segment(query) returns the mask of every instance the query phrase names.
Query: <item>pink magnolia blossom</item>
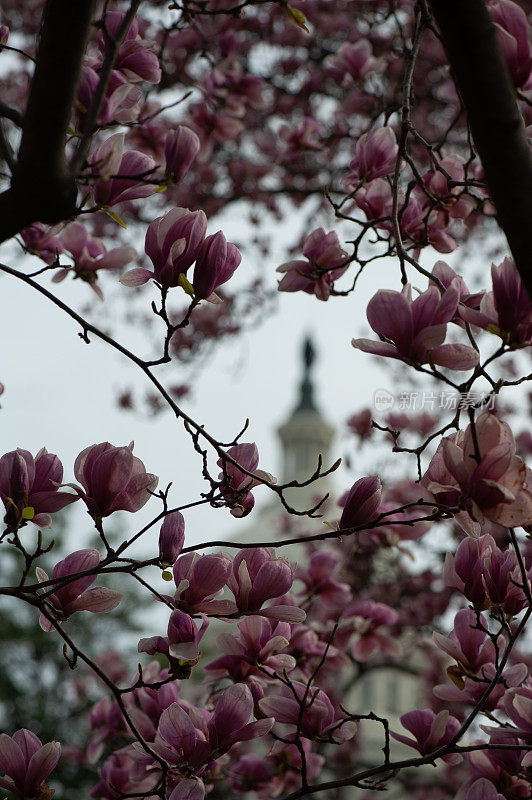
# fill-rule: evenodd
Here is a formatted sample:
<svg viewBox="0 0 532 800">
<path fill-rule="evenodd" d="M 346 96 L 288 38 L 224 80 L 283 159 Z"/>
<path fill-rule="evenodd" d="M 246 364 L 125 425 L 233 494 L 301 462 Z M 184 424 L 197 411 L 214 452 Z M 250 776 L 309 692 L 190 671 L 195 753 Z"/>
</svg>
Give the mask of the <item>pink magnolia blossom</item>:
<svg viewBox="0 0 532 800">
<path fill-rule="evenodd" d="M 340 505 L 343 505 L 343 511 L 338 524 L 340 530 L 363 526 L 376 516 L 377 516 L 381 500 L 382 490 L 381 482 L 379 476 L 372 476 L 358 479 L 347 494 L 340 501 Z"/>
<path fill-rule="evenodd" d="M 89 715 L 89 720 L 91 731 L 91 735 L 87 744 L 86 753 L 89 763 L 94 763 L 101 755 L 103 751 L 105 742 L 111 739 L 116 735 L 123 735 L 127 734 L 127 726 L 124 718 L 116 700 L 112 700 L 108 697 L 104 697 L 93 706 Z"/>
<path fill-rule="evenodd" d="M 492 265 L 491 271 L 492 281 L 492 292 L 486 293 L 482 298 L 479 309 L 465 308 L 461 309 L 461 315 L 464 320 L 498 335 L 507 345 L 520 346 L 532 344 L 532 303 L 522 282 L 514 262 L 507 258 L 499 266 Z"/>
<path fill-rule="evenodd" d="M 182 791 L 173 796 L 179 798 L 189 797 L 191 788 L 188 775 L 192 774 L 199 780 L 205 773 L 207 764 L 230 750 L 237 743 L 263 737 L 272 727 L 274 720 L 270 718 L 249 722 L 253 709 L 253 699 L 249 688 L 243 684 L 234 684 L 220 694 L 213 713 L 202 711 L 180 701 L 175 702 L 162 712 L 153 749 L 170 763 L 174 768 L 176 778 L 178 772 L 186 779 L 179 782 L 177 788 L 184 783 Z M 141 764 L 149 765 L 152 758 L 137 747 L 134 756 Z"/>
<path fill-rule="evenodd" d="M 452 268 L 443 261 L 437 261 L 432 271 L 432 275 L 440 281 L 446 291 L 452 284 L 456 286 L 459 292 L 459 304 L 456 312 L 451 321 L 459 326 L 464 327 L 464 322 L 461 316 L 461 309 L 463 305 L 469 308 L 478 308 L 485 292 L 473 293 L 470 292 L 463 278 L 456 273 Z M 438 285 L 437 288 L 441 291 Z"/>
<path fill-rule="evenodd" d="M 504 526 L 527 526 L 532 524 L 532 473 L 516 454 L 516 447 L 510 427 L 492 414 L 484 413 L 475 422 L 474 431 L 470 424 L 465 432 L 459 432 L 443 439 L 440 444 L 421 482 L 439 502 L 452 505 L 465 504 L 470 523 L 482 523 L 485 518 Z M 468 520 L 458 519 L 467 529 Z"/>
<path fill-rule="evenodd" d="M 104 763 L 98 773 L 99 780 L 91 791 L 90 796 L 102 800 L 117 800 L 131 792 L 148 791 L 153 787 L 155 782 L 153 776 L 148 776 L 142 781 L 133 781 L 131 773 L 134 763 L 131 757 L 124 753 L 114 753 Z"/>
<path fill-rule="evenodd" d="M 447 553 L 445 559 L 443 574 L 445 585 L 457 589 L 479 610 L 489 607 L 484 583 L 482 566 L 484 557 L 490 552 L 491 548 L 496 546 L 492 536 L 486 535 L 476 539 L 466 537 L 460 544 L 455 554 Z"/>
<path fill-rule="evenodd" d="M 390 216 L 392 212 L 393 202 L 392 191 L 389 183 L 381 178 L 373 179 L 368 185 L 364 185 L 355 195 L 354 200 L 355 204 L 364 212 L 368 221 L 374 222 L 375 226 L 386 231 L 392 231 L 391 219 Z"/>
<path fill-rule="evenodd" d="M 127 80 L 131 82 L 144 81 L 155 84 L 159 83 L 161 78 L 161 71 L 158 57 L 152 49 L 156 46 L 155 42 L 141 38 L 137 21 L 133 20 L 118 51 L 115 63 L 115 69 L 120 71 Z M 110 45 L 109 37 L 115 38 L 126 14 L 120 12 L 113 11 L 105 13 L 104 24 L 105 28 L 99 31 L 97 40 L 102 57 L 106 55 Z"/>
<path fill-rule="evenodd" d="M 372 53 L 372 45 L 367 39 L 363 38 L 354 43 L 345 42 L 340 49 L 338 55 L 334 57 L 331 72 L 334 77 L 340 82 L 342 86 L 347 86 L 371 73 L 382 69 L 385 65 L 384 59 L 375 58 Z"/>
<path fill-rule="evenodd" d="M 475 200 L 462 192 L 464 187 L 450 185 L 448 181 L 464 182 L 466 175 L 465 167 L 466 163 L 462 157 L 456 154 L 443 157 L 438 163 L 439 168 L 431 168 L 423 177 L 423 183 L 428 192 L 437 198 L 438 202 L 436 208 L 444 209 L 451 219 L 467 219 L 475 207 Z M 428 198 L 420 192 L 419 197 L 428 200 Z"/>
<path fill-rule="evenodd" d="M 504 612 L 510 616 L 516 615 L 528 605 L 527 597 L 521 586 L 523 579 L 518 559 L 515 552 L 511 547 L 502 552 L 498 547 L 494 546 L 485 550 L 483 560 L 483 581 L 486 588 L 487 595 L 492 605 L 501 607 Z M 529 586 L 532 571 L 529 567 L 527 573 Z M 530 566 L 527 558 L 525 562 L 525 568 Z"/>
<path fill-rule="evenodd" d="M 311 233 L 304 242 L 303 253 L 307 261 L 297 260 L 288 262 L 278 267 L 277 271 L 285 274 L 278 286 L 279 291 L 295 292 L 301 290 L 309 294 L 315 294 L 317 298 L 324 301 L 328 299 L 333 289 L 334 281 L 343 275 L 347 268 L 347 255 L 341 247 L 336 233 L 330 232 L 326 234 L 323 228 L 318 228 Z"/>
<path fill-rule="evenodd" d="M 144 81 L 155 84 L 159 84 L 161 77 L 161 71 L 157 55 L 142 41 L 129 40 L 125 42 L 120 46 L 115 66 L 129 81 L 134 82 Z"/>
<path fill-rule="evenodd" d="M 311 556 L 307 569 L 299 568 L 296 573 L 296 577 L 303 582 L 305 588 L 302 593 L 317 597 L 320 603 L 334 607 L 344 607 L 351 599 L 351 592 L 348 584 L 339 582 L 332 577 L 340 562 L 340 556 L 330 552 L 318 551 Z"/>
<path fill-rule="evenodd" d="M 217 599 L 220 592 L 226 584 L 232 569 L 232 561 L 226 556 L 221 554 L 209 555 L 201 555 L 192 552 L 181 556 L 174 564 L 173 572 L 176 589 L 174 597 L 170 599 L 176 607 L 189 613 L 200 613 L 223 614 L 227 612 L 229 601 Z"/>
<path fill-rule="evenodd" d="M 50 527 L 52 523 L 50 514 L 55 513 L 76 500 L 76 496 L 59 490 L 63 476 L 63 467 L 58 457 L 42 448 L 34 458 L 28 451 L 19 448 L 0 457 L 0 497 L 6 509 L 4 520 L 9 527 L 16 529 L 29 520 L 39 527 Z"/>
<path fill-rule="evenodd" d="M 425 364 L 432 361 L 434 364 L 456 370 L 470 370 L 478 363 L 478 354 L 473 348 L 462 344 L 443 344 L 446 336 L 447 324 L 453 317 L 457 309 L 459 296 L 458 287 L 454 284 L 441 296 L 436 287 L 432 286 L 412 301 L 411 285 L 407 284 L 401 292 L 386 290 L 380 290 L 370 301 L 367 308 L 367 317 L 372 328 L 381 338 L 380 342 L 364 339 L 353 339 L 352 343 L 354 347 L 365 352 L 397 359 L 414 364 Z"/>
<path fill-rule="evenodd" d="M 489 712 L 494 711 L 500 704 L 508 688 L 520 685 L 529 673 L 526 664 L 516 664 L 504 670 L 500 680 L 496 682 L 489 692 L 487 699 L 485 695 L 496 675 L 494 663 L 484 665 L 479 676 L 471 677 L 466 675 L 463 680 L 457 679 L 453 680 L 454 685 L 442 684 L 435 686 L 433 690 L 434 695 L 447 703 L 463 703 L 474 706 L 482 700 L 484 709 Z"/>
<path fill-rule="evenodd" d="M 220 298 L 214 293 L 217 288 L 229 280 L 240 263 L 241 255 L 237 247 L 233 244 L 227 242 L 221 230 L 216 233 L 207 237 L 201 245 L 197 256 L 193 276 L 194 295 L 199 299 L 204 299 L 214 302 L 220 302 Z"/>
<path fill-rule="evenodd" d="M 192 163 L 195 159 L 200 149 L 200 140 L 196 133 L 186 126 L 180 124 L 175 130 L 167 134 L 165 145 L 165 175 L 170 178 L 175 182 L 181 181 L 188 171 Z"/>
<path fill-rule="evenodd" d="M 489 0 L 488 9 L 497 29 L 499 41 L 515 87 L 524 87 L 528 84 L 532 67 L 532 53 L 529 38 L 529 24 L 524 10 L 516 3 L 511 0 Z"/>
<path fill-rule="evenodd" d="M 117 37 L 119 29 L 123 22 L 125 14 L 118 11 L 107 11 L 104 18 L 104 28 L 98 31 L 97 43 L 99 50 L 103 53 L 108 49 L 109 43 L 109 38 L 114 39 Z M 134 16 L 129 26 L 126 31 L 123 40 L 125 42 L 140 39 L 138 19 Z"/>
<path fill-rule="evenodd" d="M 401 209 L 399 222 L 402 235 L 420 248 L 430 244 L 439 252 L 446 253 L 454 251 L 457 245 L 449 230 L 450 214 L 445 202 L 451 203 L 453 209 L 455 202 L 446 190 L 442 204 L 433 205 L 424 192 L 416 186 Z"/>
<path fill-rule="evenodd" d="M 236 743 L 251 740 L 262 737 L 271 730 L 274 720 L 270 718 L 262 719 L 255 722 L 248 722 L 253 712 L 254 703 L 249 688 L 243 684 L 235 684 L 224 691 L 217 701 L 214 712 L 208 725 L 210 745 L 214 751 L 220 754 L 226 752 Z"/>
<path fill-rule="evenodd" d="M 497 728 L 496 733 L 499 738 L 511 736 L 529 741 L 532 736 L 532 687 L 529 680 L 527 685 L 517 688 L 511 688 L 504 694 L 504 698 L 502 704 L 504 710 L 515 727 L 509 728 Z"/>
<path fill-rule="evenodd" d="M 253 477 L 247 474 L 230 462 L 220 458 L 216 463 L 224 470 L 218 475 L 221 482 L 220 490 L 227 504 L 231 509 L 231 514 L 236 517 L 243 517 L 250 513 L 255 502 L 250 490 L 264 481 L 276 484 L 276 479 L 271 474 L 257 468 L 259 461 L 258 449 L 255 443 L 241 443 L 230 448 L 226 453 L 246 471 L 252 473 Z"/>
<path fill-rule="evenodd" d="M 228 676 L 235 682 L 244 682 L 251 675 L 264 677 L 257 667 L 266 670 L 268 674 L 289 672 L 296 667 L 296 659 L 287 653 L 279 652 L 288 648 L 291 633 L 290 626 L 287 622 L 272 620 L 259 616 L 250 616 L 238 623 L 239 634 L 222 633 L 217 639 L 217 645 L 222 655 L 204 668 L 210 680 L 215 681 Z"/>
<path fill-rule="evenodd" d="M 74 261 L 74 268 L 64 268 L 56 272 L 52 280 L 57 283 L 63 280 L 69 273 L 73 273 L 75 278 L 80 278 L 88 283 L 99 298 L 103 301 L 103 294 L 97 282 L 97 270 L 120 270 L 137 256 L 135 248 L 126 245 L 115 248 L 107 252 L 103 241 L 90 236 L 83 224 L 79 222 L 73 222 L 66 226 L 61 236 L 63 248 L 71 255 Z"/>
<path fill-rule="evenodd" d="M 285 794 L 294 791 L 301 790 L 301 773 L 303 756 L 306 764 L 308 779 L 312 781 L 318 777 L 325 763 L 325 757 L 312 751 L 313 744 L 308 739 L 301 737 L 301 750 L 294 744 L 288 744 L 278 741 L 273 743 L 269 759 L 278 774 L 275 781 L 272 796 L 277 796 L 281 793 Z"/>
<path fill-rule="evenodd" d="M 154 475 L 146 472 L 143 462 L 133 455 L 133 441 L 128 446 L 116 447 L 108 442 L 104 442 L 89 447 L 82 451 L 75 460 L 74 475 L 84 488 L 72 485 L 86 504 L 90 514 L 96 519 L 108 516 L 118 510 L 136 512 L 148 502 L 158 483 L 158 478 Z"/>
<path fill-rule="evenodd" d="M 142 94 L 138 87 L 134 86 L 117 70 L 113 70 L 110 77 L 106 93 L 97 119 L 98 125 L 104 125 L 112 121 L 128 122 L 137 118 L 141 108 Z M 79 114 L 82 118 L 88 111 L 93 101 L 100 79 L 98 72 L 100 62 L 87 61 L 82 68 L 77 90 L 76 103 Z"/>
<path fill-rule="evenodd" d="M 55 226 L 50 228 L 46 228 L 39 222 L 35 222 L 30 226 L 23 229 L 20 233 L 25 246 L 29 252 L 40 257 L 46 263 L 50 265 L 56 261 L 64 249 L 63 243 L 57 235 L 60 226 Z"/>
<path fill-rule="evenodd" d="M 346 423 L 351 432 L 353 432 L 360 440 L 362 442 L 369 439 L 373 434 L 374 429 L 372 423 L 373 413 L 371 409 L 367 408 L 349 417 Z"/>
<path fill-rule="evenodd" d="M 271 789 L 271 785 L 275 774 L 274 770 L 268 760 L 260 758 L 254 755 L 245 755 L 230 769 L 227 780 L 229 788 L 233 791 L 244 794 L 252 790 L 261 794 L 267 791 L 268 794 L 272 794 Z"/>
<path fill-rule="evenodd" d="M 455 555 L 447 554 L 444 569 L 444 578 L 446 585 L 456 588 L 478 608 L 483 609 L 492 606 L 501 606 L 504 612 L 510 616 L 517 614 L 527 605 L 526 595 L 520 586 L 522 579 L 520 567 L 515 553 L 511 548 L 501 552 L 492 536 L 486 534 L 478 539 L 463 539 Z M 531 569 L 528 574 L 530 580 Z"/>
<path fill-rule="evenodd" d="M 361 182 L 370 182 L 378 178 L 384 177 L 394 172 L 398 148 L 394 131 L 390 126 L 380 127 L 360 136 L 357 141 L 355 149 L 356 156 L 350 163 L 350 172 L 346 179 L 346 185 L 353 190 Z"/>
<path fill-rule="evenodd" d="M 198 778 L 187 778 L 179 782 L 179 783 L 170 794 L 168 800 L 202 800 L 205 796 L 205 787 L 202 780 Z"/>
<path fill-rule="evenodd" d="M 299 789 L 302 760 L 300 751 L 296 745 L 279 742 L 274 742 L 270 754 L 263 759 L 253 755 L 246 755 L 231 767 L 228 777 L 228 785 L 235 792 L 243 793 L 253 790 L 260 796 L 276 797 Z M 318 777 L 325 760 L 323 756 L 311 752 L 312 743 L 307 739 L 301 738 L 301 745 L 304 753 L 308 780 L 313 781 Z"/>
<path fill-rule="evenodd" d="M 353 737 L 356 731 L 356 723 L 349 721 L 340 724 L 342 717 L 338 717 L 332 702 L 324 691 L 315 686 L 308 686 L 299 682 L 292 682 L 291 687 L 283 686 L 279 694 L 270 694 L 259 701 L 259 707 L 264 714 L 270 715 L 274 718 L 276 723 L 286 726 L 289 735 L 298 730 L 303 737 L 312 740 L 319 740 L 329 734 L 338 741 L 344 741 Z"/>
<path fill-rule="evenodd" d="M 52 614 L 59 622 L 68 619 L 74 612 L 85 610 L 95 613 L 105 613 L 117 607 L 123 595 L 114 590 L 103 587 L 88 588 L 96 579 L 96 574 L 88 575 L 64 583 L 62 579 L 97 567 L 101 559 L 100 554 L 94 549 L 75 551 L 53 567 L 51 581 L 57 580 L 57 588 L 52 584 L 53 593 L 45 598 L 52 607 Z M 48 632 L 54 630 L 54 626 L 42 613 L 38 622 L 42 629 Z M 47 573 L 41 568 L 37 566 L 36 571 L 39 582 L 45 582 L 49 580 Z"/>
<path fill-rule="evenodd" d="M 166 288 L 177 286 L 180 280 L 197 257 L 206 232 L 207 220 L 203 211 L 192 212 L 184 208 L 175 208 L 153 221 L 148 227 L 145 239 L 145 251 L 155 267 L 153 271 L 142 268 L 136 268 L 125 273 L 120 282 L 127 286 L 140 286 L 152 278 Z"/>
<path fill-rule="evenodd" d="M 416 414 L 410 414 L 399 412 L 391 412 L 385 418 L 386 425 L 393 429 L 401 431 L 411 431 L 419 434 L 425 437 L 434 430 L 440 418 L 437 415 L 424 412 Z"/>
<path fill-rule="evenodd" d="M 352 649 L 353 656 L 360 661 L 366 661 L 377 652 L 381 652 L 387 655 L 396 656 L 400 653 L 400 646 L 391 636 L 380 631 L 383 626 L 388 627 L 394 625 L 399 618 L 398 612 L 385 604 L 367 600 L 356 602 L 346 608 L 342 615 L 343 619 L 353 618 L 355 632 L 359 636 Z"/>
<path fill-rule="evenodd" d="M 501 736 L 492 733 L 489 742 L 493 749 L 485 750 L 481 749 L 468 753 L 467 757 L 472 776 L 461 789 L 462 791 L 470 789 L 478 780 L 485 780 L 491 782 L 499 791 L 504 792 L 503 797 L 508 794 L 512 797 L 525 799 L 529 793 L 529 784 L 517 775 L 523 772 L 523 751 L 498 748 L 493 747 L 498 744 L 519 745 L 519 741 L 515 738 Z M 488 793 L 487 800 L 495 800 L 492 795 Z M 499 800 L 499 795 L 495 796 Z"/>
<path fill-rule="evenodd" d="M 145 685 L 125 694 L 124 699 L 128 712 L 137 728 L 148 741 L 153 741 L 162 712 L 179 699 L 180 683 L 179 679 L 169 680 L 171 677 L 167 669 L 163 669 L 153 660 L 142 669 L 142 680 Z M 104 744 L 117 737 L 124 738 L 132 734 L 116 700 L 105 697 L 94 705 L 90 713 L 91 734 L 87 748 L 87 757 L 90 763 L 95 762 L 103 752 Z M 131 683 L 132 687 L 138 683 L 141 675 L 137 673 Z M 152 684 L 158 687 L 152 688 Z"/>
<path fill-rule="evenodd" d="M 274 605 L 263 609 L 263 604 L 268 600 L 280 597 L 290 591 L 294 578 L 294 570 L 286 558 L 276 558 L 272 548 L 254 548 L 240 551 L 234 559 L 232 569 L 232 573 L 226 584 L 235 597 L 235 612 L 247 614 L 258 614 L 275 619 L 291 622 L 302 622 L 306 616 L 305 612 L 300 608 L 284 605 Z"/>
<path fill-rule="evenodd" d="M 436 715 L 430 710 L 416 710 L 404 714 L 400 719 L 404 728 L 412 734 L 413 739 L 391 731 L 392 737 L 400 742 L 416 749 L 422 755 L 427 755 L 447 744 L 460 729 L 460 722 L 454 717 L 449 715 L 449 711 L 443 710 Z M 456 764 L 461 762 L 462 758 L 459 754 L 449 754 L 442 756 L 443 760 L 450 764 Z"/>
<path fill-rule="evenodd" d="M 160 528 L 159 541 L 159 559 L 161 566 L 165 567 L 172 566 L 176 561 L 180 553 L 184 543 L 185 533 L 185 522 L 182 514 L 176 511 L 166 516 Z"/>
<path fill-rule="evenodd" d="M 194 104 L 189 107 L 189 122 L 200 138 L 201 144 L 202 160 L 209 158 L 215 145 L 220 142 L 237 141 L 245 127 L 244 122 L 232 112 L 221 109 L 213 110 L 204 102 Z"/>
<path fill-rule="evenodd" d="M 192 618 L 184 612 L 175 608 L 170 617 L 166 638 L 158 636 L 141 639 L 138 644 L 138 651 L 151 654 L 162 653 L 168 657 L 170 664 L 170 671 L 178 677 L 188 677 L 190 673 L 190 667 L 197 663 L 200 656 L 199 643 L 203 637 L 208 627 L 208 619 L 202 614 L 202 624 L 198 630 Z M 180 674 L 183 667 L 188 668 L 184 674 Z"/>
<path fill-rule="evenodd" d="M 470 786 L 463 800 L 506 800 L 502 794 L 498 793 L 496 788 L 491 782 L 484 778 L 479 778 Z"/>
<path fill-rule="evenodd" d="M 124 154 L 124 134 L 118 133 L 109 137 L 94 152 L 90 157 L 89 162 L 95 182 L 92 188 L 94 202 L 102 206 L 109 207 L 121 202 L 147 197 L 153 194 L 155 186 L 149 183 L 149 178 L 152 174 L 156 165 L 152 158 L 138 151 L 128 151 Z"/>
<path fill-rule="evenodd" d="M 248 107 L 259 108 L 263 105 L 263 80 L 255 75 L 243 74 L 240 62 L 233 61 L 230 69 L 213 68 L 204 78 L 203 87 L 206 97 L 213 99 L 218 106 L 226 108 L 239 117 L 243 117 Z"/>
<path fill-rule="evenodd" d="M 494 662 L 495 658 L 495 650 L 493 642 L 488 638 L 486 632 L 477 628 L 477 615 L 470 609 L 462 609 L 455 615 L 454 627 L 449 636 L 444 636 L 436 632 L 432 635 L 436 645 L 455 660 L 461 673 L 478 673 L 484 665 Z"/>
<path fill-rule="evenodd" d="M 323 146 L 318 137 L 323 133 L 323 126 L 317 121 L 311 117 L 305 116 L 301 122 L 293 125 L 282 125 L 279 130 L 279 135 L 287 144 L 287 148 L 285 154 L 286 158 L 297 156 L 303 151 L 308 150 L 320 150 Z"/>
<path fill-rule="evenodd" d="M 0 772 L 4 774 L 0 779 L 0 787 L 12 793 L 23 800 L 31 798 L 51 798 L 53 793 L 44 782 L 56 766 L 61 754 L 61 746 L 59 742 L 53 741 L 43 745 L 36 735 L 27 729 L 19 729 L 11 737 L 4 733 L 0 734 Z"/>
</svg>

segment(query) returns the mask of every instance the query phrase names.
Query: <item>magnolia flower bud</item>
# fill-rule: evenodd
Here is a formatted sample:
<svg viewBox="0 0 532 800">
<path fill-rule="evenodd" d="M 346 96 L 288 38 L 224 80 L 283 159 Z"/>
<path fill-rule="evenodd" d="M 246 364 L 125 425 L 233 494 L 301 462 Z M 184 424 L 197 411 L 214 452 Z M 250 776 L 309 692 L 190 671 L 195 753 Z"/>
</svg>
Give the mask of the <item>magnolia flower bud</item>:
<svg viewBox="0 0 532 800">
<path fill-rule="evenodd" d="M 185 520 L 180 512 L 174 512 L 166 516 L 161 526 L 159 538 L 159 559 L 161 566 L 165 567 L 172 566 L 177 559 L 183 546 L 184 540 Z"/>
</svg>

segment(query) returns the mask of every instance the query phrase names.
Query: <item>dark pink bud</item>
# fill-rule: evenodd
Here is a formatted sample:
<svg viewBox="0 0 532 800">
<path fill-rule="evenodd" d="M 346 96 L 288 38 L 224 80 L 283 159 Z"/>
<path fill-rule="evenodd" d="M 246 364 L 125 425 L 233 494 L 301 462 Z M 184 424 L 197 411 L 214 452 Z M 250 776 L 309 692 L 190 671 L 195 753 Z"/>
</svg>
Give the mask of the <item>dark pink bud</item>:
<svg viewBox="0 0 532 800">
<path fill-rule="evenodd" d="M 206 238 L 202 244 L 195 265 L 193 280 L 194 292 L 197 298 L 204 299 L 210 299 L 216 289 L 231 277 L 241 261 L 241 254 L 234 244 L 227 243 L 222 231 L 216 233 Z"/>
<path fill-rule="evenodd" d="M 181 125 L 167 135 L 165 145 L 165 153 L 166 165 L 165 172 L 166 176 L 172 178 L 173 181 L 178 182 L 185 176 L 196 157 L 200 149 L 200 140 L 196 133 L 186 126 Z"/>
<path fill-rule="evenodd" d="M 220 473 L 219 479 L 222 483 L 220 488 L 228 506 L 232 508 L 231 515 L 238 517 L 246 516 L 252 509 L 254 505 L 254 498 L 250 490 L 259 484 L 263 480 L 272 483 L 276 483 L 276 478 L 266 472 L 257 469 L 259 458 L 258 450 L 255 443 L 242 443 L 232 447 L 228 451 L 228 455 L 246 470 L 256 477 L 249 476 L 236 466 L 228 461 L 225 462 L 225 472 Z M 220 467 L 224 466 L 224 461 L 220 459 L 216 462 Z"/>
<path fill-rule="evenodd" d="M 166 516 L 160 530 L 159 541 L 159 558 L 161 565 L 165 567 L 173 565 L 177 559 L 183 546 L 184 540 L 185 522 L 181 512 L 174 512 Z"/>
<path fill-rule="evenodd" d="M 382 128 L 375 129 L 368 133 L 362 135 L 358 140 L 356 146 L 356 156 L 350 164 L 351 172 L 347 179 L 349 186 L 354 188 L 359 182 L 370 181 L 390 174 L 394 171 L 398 147 L 393 129 L 387 126 Z"/>
<path fill-rule="evenodd" d="M 365 524 L 371 520 L 377 513 L 381 501 L 382 487 L 379 476 L 372 476 L 359 479 L 353 486 L 345 498 L 344 509 L 339 522 L 339 528 L 343 529 L 357 527 Z"/>
</svg>

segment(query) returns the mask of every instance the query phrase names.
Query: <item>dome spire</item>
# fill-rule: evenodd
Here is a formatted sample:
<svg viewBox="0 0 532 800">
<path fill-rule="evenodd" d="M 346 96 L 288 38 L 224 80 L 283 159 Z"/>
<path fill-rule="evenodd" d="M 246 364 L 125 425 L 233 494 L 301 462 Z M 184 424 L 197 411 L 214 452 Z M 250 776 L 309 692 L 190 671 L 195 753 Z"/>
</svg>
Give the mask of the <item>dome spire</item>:
<svg viewBox="0 0 532 800">
<path fill-rule="evenodd" d="M 301 411 L 318 411 L 314 398 L 314 386 L 311 377 L 311 369 L 316 357 L 316 352 L 311 338 L 308 334 L 304 339 L 302 348 L 303 376 L 300 385 L 300 391 L 298 403 L 294 409 L 294 413 Z"/>
</svg>

